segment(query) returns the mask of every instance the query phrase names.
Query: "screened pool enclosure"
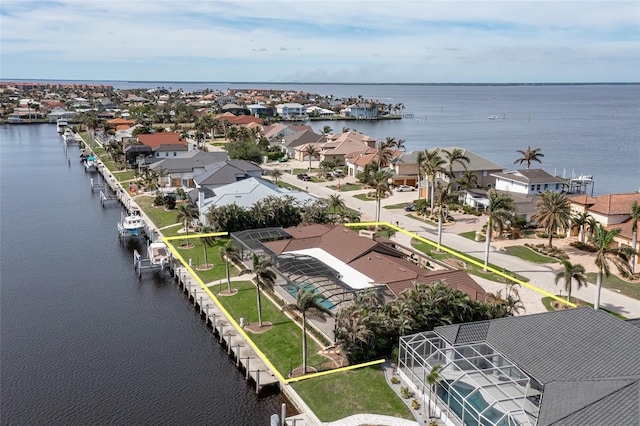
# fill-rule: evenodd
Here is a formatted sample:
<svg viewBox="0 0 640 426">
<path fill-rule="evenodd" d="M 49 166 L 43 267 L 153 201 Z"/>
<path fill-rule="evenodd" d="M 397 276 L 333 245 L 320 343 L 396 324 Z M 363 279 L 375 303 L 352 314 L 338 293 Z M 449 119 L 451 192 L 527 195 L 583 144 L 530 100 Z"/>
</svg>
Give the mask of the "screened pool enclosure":
<svg viewBox="0 0 640 426">
<path fill-rule="evenodd" d="M 426 332 L 400 338 L 398 366 L 400 371 L 425 397 L 429 397 L 429 385 L 427 379 L 433 367 L 438 365 L 442 368 L 432 394 L 439 408 L 452 424 L 469 426 L 486 425 L 508 426 L 515 425 L 535 425 L 539 414 L 542 386 L 534 379 L 528 376 L 524 372 L 485 342 L 451 345 L 435 332 Z"/>
</svg>

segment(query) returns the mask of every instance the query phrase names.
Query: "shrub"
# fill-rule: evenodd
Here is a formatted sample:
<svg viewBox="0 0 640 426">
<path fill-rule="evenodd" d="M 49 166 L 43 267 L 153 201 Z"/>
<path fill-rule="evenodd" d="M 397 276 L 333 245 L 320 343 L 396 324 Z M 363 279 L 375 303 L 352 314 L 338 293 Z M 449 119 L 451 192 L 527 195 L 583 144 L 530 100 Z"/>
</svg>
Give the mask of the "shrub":
<svg viewBox="0 0 640 426">
<path fill-rule="evenodd" d="M 400 389 L 400 393 L 402 397 L 402 398 L 406 399 L 410 398 L 414 396 L 414 393 L 406 386 L 402 386 Z"/>
<path fill-rule="evenodd" d="M 399 384 L 400 382 L 399 378 L 396 376 L 392 376 L 391 381 L 392 384 Z"/>
<path fill-rule="evenodd" d="M 160 195 L 158 195 L 154 198 L 153 205 L 155 206 L 159 206 L 164 204 L 164 196 Z"/>
<path fill-rule="evenodd" d="M 172 210 L 175 208 L 176 204 L 176 199 L 174 196 L 170 195 L 166 195 L 165 197 L 164 195 L 163 203 L 168 210 Z"/>
<path fill-rule="evenodd" d="M 411 405 L 414 410 L 418 410 L 420 407 L 420 405 L 418 401 L 416 400 L 418 399 L 413 399 L 412 403 Z"/>
</svg>

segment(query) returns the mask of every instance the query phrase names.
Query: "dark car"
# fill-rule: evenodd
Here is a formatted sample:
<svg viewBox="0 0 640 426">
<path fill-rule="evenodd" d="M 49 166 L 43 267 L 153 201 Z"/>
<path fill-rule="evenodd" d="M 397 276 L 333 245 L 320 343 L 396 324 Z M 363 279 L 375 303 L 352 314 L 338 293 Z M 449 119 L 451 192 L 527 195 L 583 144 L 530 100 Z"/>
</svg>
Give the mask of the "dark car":
<svg viewBox="0 0 640 426">
<path fill-rule="evenodd" d="M 297 178 L 304 181 L 310 181 L 311 179 L 311 178 L 308 174 L 304 173 L 297 175 Z"/>
<path fill-rule="evenodd" d="M 410 212 L 414 212 L 416 210 L 416 206 L 413 202 L 412 204 L 406 205 L 404 208 L 405 211 Z"/>
</svg>

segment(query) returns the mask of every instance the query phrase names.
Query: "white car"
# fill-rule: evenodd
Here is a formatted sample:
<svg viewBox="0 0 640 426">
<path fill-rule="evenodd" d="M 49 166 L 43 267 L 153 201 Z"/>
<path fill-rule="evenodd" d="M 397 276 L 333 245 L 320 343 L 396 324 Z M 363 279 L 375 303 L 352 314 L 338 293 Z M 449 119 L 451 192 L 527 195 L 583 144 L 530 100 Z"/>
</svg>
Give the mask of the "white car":
<svg viewBox="0 0 640 426">
<path fill-rule="evenodd" d="M 399 192 L 405 192 L 414 191 L 415 189 L 416 188 L 411 186 L 405 185 L 400 185 L 396 187 L 396 191 Z"/>
</svg>

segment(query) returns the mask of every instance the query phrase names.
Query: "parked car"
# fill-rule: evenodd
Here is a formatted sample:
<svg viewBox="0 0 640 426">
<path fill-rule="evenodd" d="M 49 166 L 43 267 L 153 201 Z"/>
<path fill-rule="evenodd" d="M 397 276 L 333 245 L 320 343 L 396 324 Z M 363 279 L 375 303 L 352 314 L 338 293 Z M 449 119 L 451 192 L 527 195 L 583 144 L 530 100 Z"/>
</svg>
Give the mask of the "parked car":
<svg viewBox="0 0 640 426">
<path fill-rule="evenodd" d="M 288 162 L 288 157 L 284 156 L 286 157 L 282 157 L 278 159 L 278 162 L 282 163 L 284 162 Z"/>
<path fill-rule="evenodd" d="M 337 169 L 332 172 L 334 176 L 340 178 L 344 176 L 344 174 L 343 170 L 339 169 Z"/>
<path fill-rule="evenodd" d="M 297 178 L 304 181 L 310 181 L 311 179 L 311 178 L 308 174 L 304 173 L 297 175 Z"/>
<path fill-rule="evenodd" d="M 415 187 L 410 186 L 406 185 L 400 185 L 396 187 L 396 191 L 399 192 L 406 192 L 415 191 Z"/>
<path fill-rule="evenodd" d="M 408 212 L 414 212 L 416 210 L 416 206 L 415 203 L 412 203 L 405 206 L 404 205 L 404 210 Z"/>
</svg>

